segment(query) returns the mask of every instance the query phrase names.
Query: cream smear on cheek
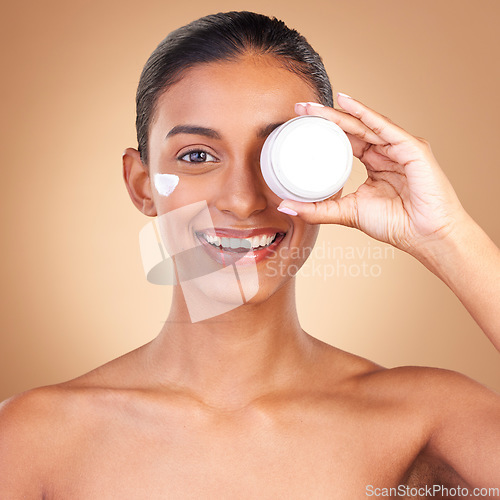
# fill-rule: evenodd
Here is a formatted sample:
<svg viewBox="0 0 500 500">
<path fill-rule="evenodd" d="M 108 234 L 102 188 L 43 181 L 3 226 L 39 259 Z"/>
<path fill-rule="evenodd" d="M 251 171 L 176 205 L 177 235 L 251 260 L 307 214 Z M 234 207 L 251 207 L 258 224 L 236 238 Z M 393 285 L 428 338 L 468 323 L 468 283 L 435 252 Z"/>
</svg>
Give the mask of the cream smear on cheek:
<svg viewBox="0 0 500 500">
<path fill-rule="evenodd" d="M 179 176 L 172 174 L 164 174 L 156 173 L 154 177 L 154 184 L 156 189 L 160 195 L 167 197 L 174 191 L 177 186 L 179 182 Z"/>
</svg>

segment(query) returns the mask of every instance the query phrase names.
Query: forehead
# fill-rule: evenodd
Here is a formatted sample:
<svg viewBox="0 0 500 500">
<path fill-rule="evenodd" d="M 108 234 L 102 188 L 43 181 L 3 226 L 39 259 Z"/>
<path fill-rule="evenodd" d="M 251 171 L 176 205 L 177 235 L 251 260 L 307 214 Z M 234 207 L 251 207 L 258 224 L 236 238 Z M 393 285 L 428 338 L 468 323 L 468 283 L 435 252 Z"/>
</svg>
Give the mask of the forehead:
<svg viewBox="0 0 500 500">
<path fill-rule="evenodd" d="M 194 120 L 209 122 L 226 116 L 230 113 L 242 120 L 250 116 L 254 118 L 272 112 L 294 116 L 293 105 L 297 102 L 307 100 L 316 100 L 314 90 L 304 79 L 283 66 L 281 62 L 270 56 L 252 56 L 242 57 L 235 61 L 228 61 L 200 64 L 184 72 L 181 79 L 165 91 L 158 100 L 155 116 L 155 121 L 173 120 L 178 122 L 181 117 L 183 124 Z"/>
</svg>

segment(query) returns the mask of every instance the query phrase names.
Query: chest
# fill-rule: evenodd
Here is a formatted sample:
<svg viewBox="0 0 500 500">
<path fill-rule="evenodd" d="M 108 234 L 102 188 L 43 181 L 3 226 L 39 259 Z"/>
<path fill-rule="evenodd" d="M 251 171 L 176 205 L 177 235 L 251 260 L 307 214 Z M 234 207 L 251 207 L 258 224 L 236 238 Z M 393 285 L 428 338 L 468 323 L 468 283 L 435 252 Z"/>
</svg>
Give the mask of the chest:
<svg viewBox="0 0 500 500">
<path fill-rule="evenodd" d="M 282 418 L 264 413 L 209 417 L 200 414 L 172 415 L 161 421 L 116 421 L 114 425 L 102 425 L 61 461 L 60 479 L 54 489 L 54 498 L 91 499 L 132 498 L 136 499 L 167 498 L 171 499 L 202 498 L 260 499 L 273 498 L 365 498 L 368 485 L 398 486 L 419 450 L 419 441 L 387 422 L 383 426 L 377 418 L 360 419 L 353 416 L 346 418 L 337 413 L 325 415 L 320 412 L 303 411 L 297 414 L 289 412 Z"/>
</svg>

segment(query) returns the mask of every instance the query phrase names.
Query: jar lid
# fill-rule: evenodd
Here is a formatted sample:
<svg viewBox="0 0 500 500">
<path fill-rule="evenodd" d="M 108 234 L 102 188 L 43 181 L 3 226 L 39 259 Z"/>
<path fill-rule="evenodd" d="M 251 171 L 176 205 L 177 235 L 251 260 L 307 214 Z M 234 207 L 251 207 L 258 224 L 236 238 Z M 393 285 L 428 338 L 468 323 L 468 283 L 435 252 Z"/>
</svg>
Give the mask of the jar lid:
<svg viewBox="0 0 500 500">
<path fill-rule="evenodd" d="M 322 117 L 314 116 L 300 116 L 290 120 L 279 127 L 268 138 L 272 141 L 269 157 L 275 177 L 284 189 L 289 198 L 301 201 L 319 201 L 330 197 L 342 188 L 350 174 L 352 168 L 353 156 L 351 144 L 343 130 L 336 124 Z"/>
</svg>

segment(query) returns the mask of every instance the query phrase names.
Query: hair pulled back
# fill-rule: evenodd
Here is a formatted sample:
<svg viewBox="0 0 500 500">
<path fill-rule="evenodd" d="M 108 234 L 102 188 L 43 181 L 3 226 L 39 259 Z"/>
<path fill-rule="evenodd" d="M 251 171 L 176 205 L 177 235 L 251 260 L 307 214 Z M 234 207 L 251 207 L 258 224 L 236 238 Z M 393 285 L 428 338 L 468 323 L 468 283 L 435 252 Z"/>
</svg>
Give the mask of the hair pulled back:
<svg viewBox="0 0 500 500">
<path fill-rule="evenodd" d="M 143 163 L 147 166 L 149 129 L 155 113 L 157 101 L 162 93 L 182 78 L 183 72 L 196 65 L 210 62 L 236 60 L 245 54 L 266 55 L 274 56 L 285 67 L 305 80 L 316 92 L 319 102 L 327 106 L 333 106 L 333 96 L 329 79 L 320 56 L 296 30 L 288 28 L 282 21 L 259 14 L 245 11 L 239 12 L 234 11 L 206 16 L 192 22 L 172 32 L 161 42 L 148 59 L 141 74 L 136 96 L 136 124 L 138 147 Z"/>
</svg>

